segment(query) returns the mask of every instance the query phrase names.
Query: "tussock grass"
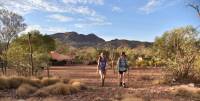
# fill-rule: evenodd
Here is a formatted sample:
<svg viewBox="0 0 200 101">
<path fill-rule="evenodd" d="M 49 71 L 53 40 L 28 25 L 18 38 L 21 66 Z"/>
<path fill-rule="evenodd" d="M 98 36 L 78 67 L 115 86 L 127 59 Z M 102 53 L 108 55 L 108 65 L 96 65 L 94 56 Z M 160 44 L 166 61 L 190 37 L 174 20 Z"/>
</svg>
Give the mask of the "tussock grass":
<svg viewBox="0 0 200 101">
<path fill-rule="evenodd" d="M 31 95 L 39 97 L 45 97 L 51 95 L 63 95 L 72 94 L 77 92 L 81 90 L 85 90 L 86 88 L 86 86 L 77 80 L 71 79 L 73 80 L 70 80 L 66 78 L 62 79 L 58 78 L 45 78 L 41 79 L 33 78 L 34 77 L 29 78 L 23 77 L 14 76 L 12 77 L 0 77 L 0 89 L 16 89 L 16 96 L 22 98 L 23 98 L 27 97 Z"/>
<path fill-rule="evenodd" d="M 50 95 L 49 92 L 48 92 L 43 88 L 38 90 L 33 94 L 33 96 L 42 97 L 46 97 Z"/>
<path fill-rule="evenodd" d="M 11 77 L 0 77 L 0 89 L 17 89 L 20 85 L 26 83 L 24 84 L 29 84 L 35 87 L 39 87 L 38 88 L 42 86 L 41 81 L 39 79 L 33 78 L 29 78 L 17 76 L 13 76 Z"/>
<path fill-rule="evenodd" d="M 43 78 L 41 81 L 43 86 L 47 86 L 55 84 L 62 81 L 63 80 L 61 80 L 58 78 Z"/>
<path fill-rule="evenodd" d="M 72 87 L 73 87 L 78 90 L 82 90 L 87 89 L 85 85 L 83 83 L 76 81 L 72 83 Z"/>
<path fill-rule="evenodd" d="M 67 78 L 63 78 L 62 81 L 63 83 L 68 84 L 71 80 Z"/>
<path fill-rule="evenodd" d="M 0 88 L 1 90 L 6 89 L 10 88 L 9 87 L 9 83 L 6 77 L 0 77 Z"/>
<path fill-rule="evenodd" d="M 16 91 L 16 95 L 21 98 L 21 97 L 24 98 L 35 92 L 37 89 L 37 88 L 32 86 L 28 84 L 21 84 L 17 90 Z"/>
<path fill-rule="evenodd" d="M 25 80 L 26 82 L 25 77 L 15 76 L 11 76 L 13 77 L 8 77 L 8 79 L 7 79 L 9 83 L 9 88 L 12 89 L 17 89 Z"/>
<path fill-rule="evenodd" d="M 45 87 L 42 88 L 37 91 L 36 91 L 34 95 L 40 97 L 44 97 L 50 95 L 64 95 L 76 93 L 81 90 L 82 90 L 86 89 L 85 85 L 81 83 L 76 81 L 76 82 L 71 83 L 73 84 L 66 84 L 62 82 L 59 82 L 55 84 Z"/>
<path fill-rule="evenodd" d="M 144 101 L 142 98 L 137 98 L 137 97 L 127 97 L 127 98 L 122 99 L 122 101 Z M 146 101 L 146 100 L 145 100 Z M 148 101 L 148 100 L 147 100 Z"/>
<path fill-rule="evenodd" d="M 200 88 L 192 87 L 185 85 L 180 85 L 182 86 L 174 87 L 176 88 L 172 91 L 170 92 L 173 94 L 177 96 L 187 97 L 192 98 L 200 98 Z"/>
<path fill-rule="evenodd" d="M 161 79 L 157 80 L 158 79 L 152 81 L 153 86 L 154 85 L 164 85 L 169 83 L 165 80 Z"/>
<path fill-rule="evenodd" d="M 70 85 L 69 85 L 62 83 L 57 83 L 57 84 L 49 86 L 50 87 L 47 87 L 49 93 L 53 95 L 62 95 L 71 94 L 77 92 L 77 89 L 74 88 Z"/>
</svg>

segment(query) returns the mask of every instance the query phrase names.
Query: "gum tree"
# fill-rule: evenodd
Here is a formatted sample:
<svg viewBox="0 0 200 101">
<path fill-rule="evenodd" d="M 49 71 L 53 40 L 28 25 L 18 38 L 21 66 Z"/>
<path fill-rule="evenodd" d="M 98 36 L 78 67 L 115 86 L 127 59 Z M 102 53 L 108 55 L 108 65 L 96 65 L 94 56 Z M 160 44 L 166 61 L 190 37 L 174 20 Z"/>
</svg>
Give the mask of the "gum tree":
<svg viewBox="0 0 200 101">
<path fill-rule="evenodd" d="M 21 31 L 25 30 L 26 26 L 27 26 L 24 22 L 24 21 L 23 17 L 17 14 L 4 9 L 0 9 L 0 41 L 3 45 L 3 50 L 2 54 L 3 58 L 3 64 L 6 64 L 2 67 L 4 68 L 3 71 L 4 75 L 6 73 L 7 63 L 7 51 L 9 48 L 10 43 Z"/>
</svg>

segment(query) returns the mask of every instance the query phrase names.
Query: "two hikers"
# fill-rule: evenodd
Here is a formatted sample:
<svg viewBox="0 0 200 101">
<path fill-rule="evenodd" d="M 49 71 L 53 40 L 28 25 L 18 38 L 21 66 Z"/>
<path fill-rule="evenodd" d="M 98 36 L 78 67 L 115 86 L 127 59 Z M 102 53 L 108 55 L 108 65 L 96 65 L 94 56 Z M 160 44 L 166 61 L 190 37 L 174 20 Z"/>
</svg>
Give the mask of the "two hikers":
<svg viewBox="0 0 200 101">
<path fill-rule="evenodd" d="M 119 59 L 118 57 L 117 65 L 117 69 L 119 73 L 119 86 L 121 86 L 126 87 L 125 82 L 125 78 L 126 80 L 125 76 L 126 72 L 127 72 L 128 68 L 127 58 L 125 52 L 122 52 L 120 55 Z M 101 53 L 100 57 L 99 55 L 98 61 L 97 70 L 100 76 L 101 80 L 102 86 L 104 86 L 106 71 L 107 60 L 104 53 Z"/>
</svg>

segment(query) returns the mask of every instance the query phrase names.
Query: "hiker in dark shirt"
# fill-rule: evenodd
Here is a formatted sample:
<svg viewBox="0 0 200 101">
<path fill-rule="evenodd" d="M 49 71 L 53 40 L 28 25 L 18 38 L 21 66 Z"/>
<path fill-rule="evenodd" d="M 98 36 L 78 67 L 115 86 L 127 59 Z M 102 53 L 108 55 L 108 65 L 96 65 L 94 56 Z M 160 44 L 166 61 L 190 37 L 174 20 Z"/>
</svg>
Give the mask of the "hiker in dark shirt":
<svg viewBox="0 0 200 101">
<path fill-rule="evenodd" d="M 106 71 L 107 60 L 104 54 L 105 53 L 101 53 L 101 54 L 98 59 L 97 72 L 99 73 L 101 80 L 102 86 L 104 86 L 105 79 Z"/>
</svg>

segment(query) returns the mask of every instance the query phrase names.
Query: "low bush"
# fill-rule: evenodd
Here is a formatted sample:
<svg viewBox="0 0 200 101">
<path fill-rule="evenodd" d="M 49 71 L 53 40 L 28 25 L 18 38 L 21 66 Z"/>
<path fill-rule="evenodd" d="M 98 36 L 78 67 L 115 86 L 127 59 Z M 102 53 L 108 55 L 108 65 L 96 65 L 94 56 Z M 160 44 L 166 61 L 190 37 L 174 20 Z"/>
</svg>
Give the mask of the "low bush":
<svg viewBox="0 0 200 101">
<path fill-rule="evenodd" d="M 33 95 L 33 96 L 40 97 L 46 97 L 50 95 L 48 91 L 47 93 L 47 91 L 43 89 L 40 89 L 36 91 Z"/>
<path fill-rule="evenodd" d="M 9 88 L 9 83 L 6 77 L 0 77 L 0 90 L 1 90 Z"/>
<path fill-rule="evenodd" d="M 25 98 L 31 95 L 39 97 L 45 97 L 51 95 L 61 95 L 72 94 L 78 92 L 78 91 L 86 89 L 86 86 L 77 80 L 74 79 L 70 80 L 66 78 L 62 79 L 56 78 L 44 78 L 40 80 L 40 79 L 35 78 L 31 78 L 21 77 L 14 76 L 12 77 L 0 77 L 0 90 L 11 89 L 16 89 L 16 96 L 20 98 Z"/>
<path fill-rule="evenodd" d="M 25 78 L 26 79 L 25 77 L 15 76 L 11 77 L 7 77 L 9 78 L 7 79 L 9 83 L 9 88 L 12 89 L 17 89 L 25 80 L 26 82 Z"/>
<path fill-rule="evenodd" d="M 62 82 L 61 81 L 59 78 L 43 78 L 41 81 L 43 86 L 47 86 L 55 84 L 58 82 Z"/>
<path fill-rule="evenodd" d="M 35 92 L 37 89 L 37 88 L 32 86 L 28 84 L 22 84 L 18 87 L 20 88 L 17 88 L 16 93 L 17 96 L 21 98 L 24 98 Z"/>
<path fill-rule="evenodd" d="M 191 87 L 187 85 L 180 85 L 182 86 L 175 87 L 175 88 L 172 92 L 171 90 L 172 94 L 173 94 L 177 96 L 179 96 L 191 98 L 198 98 L 199 100 L 200 96 L 200 89 L 195 87 Z"/>
<path fill-rule="evenodd" d="M 43 93 L 47 93 L 53 95 L 61 95 L 72 94 L 78 92 L 80 89 L 81 91 L 81 89 L 75 86 L 73 86 L 69 84 L 65 84 L 61 82 L 57 83 L 53 85 L 48 86 L 40 89 L 41 91 L 39 92 L 43 94 L 41 95 L 46 95 Z"/>
</svg>

